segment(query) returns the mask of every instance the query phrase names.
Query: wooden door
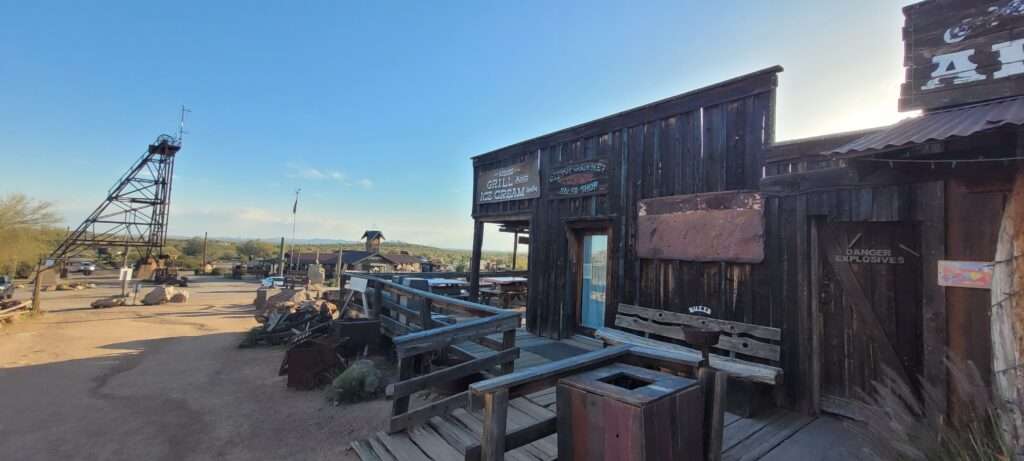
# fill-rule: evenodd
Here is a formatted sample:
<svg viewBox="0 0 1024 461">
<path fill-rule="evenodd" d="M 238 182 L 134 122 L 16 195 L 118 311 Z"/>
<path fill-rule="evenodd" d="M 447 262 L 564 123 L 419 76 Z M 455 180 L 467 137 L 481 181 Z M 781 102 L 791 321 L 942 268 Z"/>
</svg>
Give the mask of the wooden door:
<svg viewBox="0 0 1024 461">
<path fill-rule="evenodd" d="M 862 392 L 872 392 L 872 383 L 884 375 L 884 368 L 890 369 L 917 390 L 917 378 L 922 371 L 921 265 L 919 231 L 915 223 L 897 222 L 824 223 L 819 229 L 819 262 L 818 311 L 821 322 L 821 406 L 824 410 L 856 417 L 854 403 Z"/>
</svg>

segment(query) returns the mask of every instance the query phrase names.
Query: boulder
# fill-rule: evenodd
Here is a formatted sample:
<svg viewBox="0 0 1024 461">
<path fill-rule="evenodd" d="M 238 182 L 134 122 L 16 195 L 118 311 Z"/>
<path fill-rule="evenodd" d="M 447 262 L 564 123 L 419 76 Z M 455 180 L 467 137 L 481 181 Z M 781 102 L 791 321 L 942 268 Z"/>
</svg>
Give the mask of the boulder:
<svg viewBox="0 0 1024 461">
<path fill-rule="evenodd" d="M 142 302 L 146 305 L 157 305 L 167 303 L 175 293 L 176 291 L 173 287 L 167 286 L 157 286 L 144 297 Z"/>
<path fill-rule="evenodd" d="M 91 303 L 91 308 L 106 308 L 126 305 L 127 301 L 127 297 L 117 296 L 110 297 L 98 299 Z"/>
<path fill-rule="evenodd" d="M 186 290 L 181 289 L 177 289 L 171 297 L 170 296 L 169 302 L 174 303 L 188 303 L 190 297 L 190 293 Z"/>
<path fill-rule="evenodd" d="M 364 359 L 356 362 L 350 366 L 333 380 L 330 391 L 332 400 L 350 402 L 373 398 L 378 394 L 383 384 L 382 374 L 372 361 Z"/>
<path fill-rule="evenodd" d="M 286 314 L 294 312 L 299 306 L 308 301 L 312 301 L 312 297 L 308 291 L 301 289 L 294 290 L 285 288 L 267 299 L 265 306 L 261 309 L 257 306 L 257 311 L 254 316 L 259 323 L 265 323 L 271 312 L 278 311 Z"/>
</svg>

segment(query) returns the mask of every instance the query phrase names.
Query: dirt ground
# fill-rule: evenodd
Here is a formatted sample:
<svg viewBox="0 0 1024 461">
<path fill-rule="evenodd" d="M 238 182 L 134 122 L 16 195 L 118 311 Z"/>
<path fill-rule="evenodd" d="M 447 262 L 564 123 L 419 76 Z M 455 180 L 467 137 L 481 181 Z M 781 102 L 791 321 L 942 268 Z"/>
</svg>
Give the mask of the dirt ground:
<svg viewBox="0 0 1024 461">
<path fill-rule="evenodd" d="M 336 407 L 328 403 L 320 391 L 294 391 L 285 387 L 285 378 L 276 375 L 284 350 L 279 348 L 238 349 L 243 333 L 255 325 L 251 304 L 257 283 L 212 277 L 193 277 L 190 303 L 93 309 L 88 306 L 95 299 L 120 291 L 110 274 L 88 278 L 100 285 L 94 289 L 43 293 L 44 315 L 0 326 L 0 458 L 44 460 L 109 459 L 357 459 L 348 442 L 385 428 L 390 403 L 380 400 Z M 29 286 L 15 297 L 30 297 Z"/>
</svg>

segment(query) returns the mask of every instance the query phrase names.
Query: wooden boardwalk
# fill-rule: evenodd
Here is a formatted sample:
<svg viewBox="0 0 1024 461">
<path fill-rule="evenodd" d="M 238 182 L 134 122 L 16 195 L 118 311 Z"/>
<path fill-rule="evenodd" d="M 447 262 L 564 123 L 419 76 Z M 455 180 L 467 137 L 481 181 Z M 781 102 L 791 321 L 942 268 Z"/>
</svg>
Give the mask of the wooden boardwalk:
<svg viewBox="0 0 1024 461">
<path fill-rule="evenodd" d="M 723 460 L 823 460 L 856 459 L 861 457 L 857 437 L 838 419 L 830 416 L 810 417 L 780 409 L 752 418 L 743 418 L 727 413 L 723 441 Z M 388 434 L 382 431 L 367 439 L 353 442 L 352 447 L 363 461 L 449 461 L 462 460 L 467 447 L 479 443 L 483 427 L 482 412 L 460 409 L 445 417 L 434 417 L 427 423 L 403 432 Z M 515 362 L 517 371 L 598 348 L 600 344 L 588 338 L 575 338 L 559 341 L 534 336 L 521 329 L 517 334 L 517 346 L 521 348 L 520 358 Z M 508 432 L 555 415 L 555 388 L 551 387 L 510 401 L 508 415 Z M 557 460 L 557 435 L 552 435 L 506 453 L 507 459 L 515 461 Z M 468 349 L 479 348 L 479 352 L 487 352 L 483 347 L 475 344 L 461 344 Z"/>
</svg>

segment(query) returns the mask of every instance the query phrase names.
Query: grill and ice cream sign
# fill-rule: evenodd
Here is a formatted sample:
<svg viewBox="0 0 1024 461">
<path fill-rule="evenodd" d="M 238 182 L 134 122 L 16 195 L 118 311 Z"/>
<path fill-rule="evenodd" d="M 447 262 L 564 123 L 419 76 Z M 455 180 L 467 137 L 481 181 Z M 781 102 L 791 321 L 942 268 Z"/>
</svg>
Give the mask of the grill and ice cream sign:
<svg viewBox="0 0 1024 461">
<path fill-rule="evenodd" d="M 536 198 L 540 196 L 540 185 L 538 155 L 532 154 L 523 162 L 478 172 L 476 198 L 478 204 L 493 203 L 516 200 Z"/>
<path fill-rule="evenodd" d="M 901 91 L 900 110 L 933 109 L 976 102 L 1024 93 L 1024 36 L 1024 0 L 977 1 L 961 0 L 927 0 L 904 8 L 905 24 L 903 33 L 905 46 L 904 64 L 907 69 L 907 77 Z"/>
</svg>

